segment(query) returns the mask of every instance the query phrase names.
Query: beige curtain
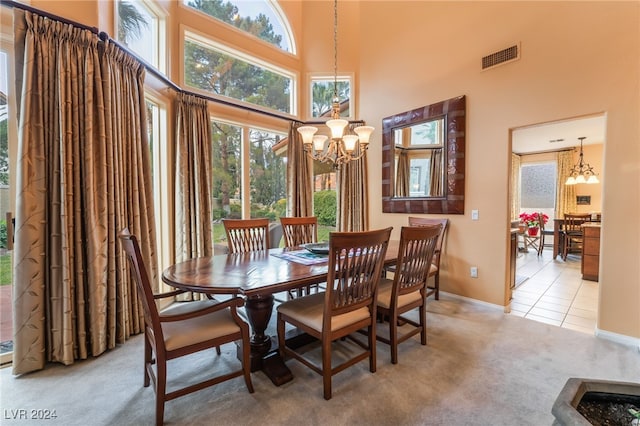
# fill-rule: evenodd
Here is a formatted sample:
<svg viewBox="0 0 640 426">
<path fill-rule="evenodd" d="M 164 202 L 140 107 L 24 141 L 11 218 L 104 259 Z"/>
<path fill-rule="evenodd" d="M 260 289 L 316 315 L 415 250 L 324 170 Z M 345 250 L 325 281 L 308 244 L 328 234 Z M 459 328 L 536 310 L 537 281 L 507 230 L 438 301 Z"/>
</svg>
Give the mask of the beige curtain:
<svg viewBox="0 0 640 426">
<path fill-rule="evenodd" d="M 521 170 L 521 156 L 512 152 L 511 159 L 512 168 L 511 166 L 510 187 L 511 198 L 510 211 L 510 221 L 519 219 L 521 198 L 520 172 Z"/>
<path fill-rule="evenodd" d="M 297 123 L 291 123 L 288 136 L 287 154 L 286 177 L 287 216 L 297 217 L 314 216 L 313 203 L 313 163 L 304 150 L 301 137 L 297 129 L 302 125 Z"/>
<path fill-rule="evenodd" d="M 398 156 L 396 177 L 395 184 L 395 197 L 408 197 L 409 195 L 410 175 L 408 154 L 405 150 L 401 150 Z"/>
<path fill-rule="evenodd" d="M 557 154 L 558 190 L 556 196 L 556 207 L 555 218 L 564 218 L 564 214 L 576 212 L 577 208 L 575 185 L 566 185 L 565 182 L 569 176 L 573 165 L 573 151 L 562 151 Z"/>
<path fill-rule="evenodd" d="M 211 184 L 211 164 L 212 147 L 211 124 L 206 100 L 192 95 L 184 94 L 179 94 L 176 103 L 176 132 L 175 227 L 175 262 L 197 257 L 213 255 L 212 229 Z"/>
<path fill-rule="evenodd" d="M 75 360 L 98 355 L 142 331 L 143 315 L 116 235 L 126 226 L 138 236 L 154 282 L 157 278 L 149 151 L 147 142 L 143 87 L 144 69 L 129 56 L 112 45 L 103 43 L 91 32 L 15 9 L 17 74 L 22 81 L 19 124 L 14 281 L 14 336 L 13 373 L 20 374 L 43 368 L 47 360 L 71 365 Z"/>
<path fill-rule="evenodd" d="M 443 192 L 443 182 L 442 175 L 443 177 L 442 158 L 442 149 L 431 149 L 430 166 L 430 191 L 429 195 L 433 197 L 438 197 L 442 196 Z"/>
<path fill-rule="evenodd" d="M 356 161 L 351 161 L 338 167 L 337 178 L 338 184 L 337 231 L 349 232 L 364 231 L 369 229 L 368 216 L 368 179 L 367 156 L 366 151 L 362 158 Z M 354 128 L 358 126 L 364 125 L 364 122 L 356 122 L 349 126 L 352 134 Z"/>
</svg>

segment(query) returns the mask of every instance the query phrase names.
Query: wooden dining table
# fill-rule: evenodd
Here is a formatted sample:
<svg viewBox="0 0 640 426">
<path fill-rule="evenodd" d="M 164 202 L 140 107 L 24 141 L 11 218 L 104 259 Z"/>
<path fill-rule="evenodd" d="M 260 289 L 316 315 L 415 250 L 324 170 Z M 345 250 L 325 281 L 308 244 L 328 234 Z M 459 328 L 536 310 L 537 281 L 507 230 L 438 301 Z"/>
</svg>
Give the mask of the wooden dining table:
<svg viewBox="0 0 640 426">
<path fill-rule="evenodd" d="M 292 375 L 277 352 L 277 339 L 265 333 L 272 315 L 274 304 L 274 294 L 325 282 L 327 278 L 328 268 L 328 255 L 324 260 L 318 259 L 313 264 L 306 264 L 291 260 L 297 252 L 306 251 L 302 247 L 272 249 L 243 253 L 225 254 L 191 259 L 172 265 L 163 271 L 162 280 L 167 284 L 175 288 L 213 296 L 218 295 L 242 295 L 245 299 L 245 308 L 252 333 L 250 341 L 251 349 L 251 372 L 261 370 L 278 386 L 292 380 Z M 388 265 L 395 263 L 400 241 L 389 241 L 384 263 Z"/>
</svg>

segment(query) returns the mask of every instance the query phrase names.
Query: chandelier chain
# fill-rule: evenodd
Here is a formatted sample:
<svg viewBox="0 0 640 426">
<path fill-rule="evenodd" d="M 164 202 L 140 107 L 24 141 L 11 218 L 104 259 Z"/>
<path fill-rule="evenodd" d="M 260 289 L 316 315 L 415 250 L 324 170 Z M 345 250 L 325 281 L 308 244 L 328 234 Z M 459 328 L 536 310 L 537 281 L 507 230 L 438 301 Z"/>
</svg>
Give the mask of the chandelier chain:
<svg viewBox="0 0 640 426">
<path fill-rule="evenodd" d="M 338 29 L 338 9 L 337 0 L 335 0 L 334 3 L 334 98 L 338 98 L 337 77 L 337 71 L 338 51 L 338 47 L 337 45 L 338 41 L 337 37 Z"/>
</svg>

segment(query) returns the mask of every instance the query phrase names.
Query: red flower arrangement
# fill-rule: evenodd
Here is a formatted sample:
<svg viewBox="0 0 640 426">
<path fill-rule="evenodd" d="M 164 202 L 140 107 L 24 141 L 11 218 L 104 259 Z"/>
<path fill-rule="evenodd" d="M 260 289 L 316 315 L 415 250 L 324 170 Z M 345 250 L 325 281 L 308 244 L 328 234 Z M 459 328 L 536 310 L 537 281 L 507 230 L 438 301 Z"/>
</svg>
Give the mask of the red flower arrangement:
<svg viewBox="0 0 640 426">
<path fill-rule="evenodd" d="M 546 224 L 549 218 L 546 214 L 537 212 L 533 213 L 528 213 L 524 212 L 519 215 L 520 220 L 526 224 L 529 228 L 536 227 L 540 227 L 539 218 L 542 217 L 543 223 Z"/>
</svg>

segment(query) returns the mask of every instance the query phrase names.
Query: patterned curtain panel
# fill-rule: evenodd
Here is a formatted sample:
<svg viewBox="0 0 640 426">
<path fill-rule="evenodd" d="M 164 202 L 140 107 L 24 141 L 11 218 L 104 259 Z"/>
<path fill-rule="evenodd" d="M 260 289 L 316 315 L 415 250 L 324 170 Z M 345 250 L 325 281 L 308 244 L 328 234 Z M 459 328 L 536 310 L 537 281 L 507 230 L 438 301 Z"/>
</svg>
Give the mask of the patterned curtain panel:
<svg viewBox="0 0 640 426">
<path fill-rule="evenodd" d="M 407 152 L 403 150 L 398 156 L 397 166 L 397 170 L 395 184 L 395 197 L 405 197 L 409 196 L 410 175 L 409 166 L 409 161 Z"/>
<path fill-rule="evenodd" d="M 314 216 L 313 203 L 313 169 L 312 171 L 313 163 L 304 150 L 301 137 L 297 130 L 302 124 L 291 123 L 288 136 L 286 176 L 287 193 L 287 216 L 296 217 Z"/>
<path fill-rule="evenodd" d="M 510 221 L 518 220 L 520 212 L 521 198 L 520 178 L 521 160 L 521 156 L 517 154 L 512 153 L 511 158 L 512 164 L 510 180 L 511 203 L 510 206 Z"/>
<path fill-rule="evenodd" d="M 369 226 L 368 217 L 368 187 L 367 185 L 368 179 L 367 156 L 366 151 L 363 157 L 356 161 L 351 161 L 343 165 L 338 169 L 337 178 L 338 183 L 337 230 L 344 232 L 352 232 L 368 230 Z M 350 133 L 354 133 L 353 128 L 364 125 L 364 122 L 355 122 L 349 125 Z"/>
<path fill-rule="evenodd" d="M 176 107 L 177 112 L 176 135 L 177 151 L 176 155 L 175 206 L 175 257 L 176 263 L 190 258 L 213 255 L 212 227 L 211 168 L 212 142 L 211 123 L 206 100 L 192 95 L 179 94 Z"/>
<path fill-rule="evenodd" d="M 558 191 L 556 197 L 556 207 L 555 218 L 563 218 L 565 213 L 572 213 L 576 212 L 577 208 L 576 194 L 575 185 L 565 185 L 565 182 L 569 176 L 573 165 L 573 151 L 562 151 L 557 154 Z"/>
<path fill-rule="evenodd" d="M 442 168 L 442 149 L 432 149 L 430 159 L 430 196 L 438 197 L 443 195 L 443 181 L 442 177 L 444 174 Z"/>
<path fill-rule="evenodd" d="M 16 67 L 22 80 L 18 151 L 15 250 L 14 279 L 14 338 L 13 373 L 20 374 L 43 368 L 47 360 L 71 365 L 75 360 L 98 355 L 142 331 L 142 312 L 116 235 L 126 226 L 138 235 L 153 279 L 157 280 L 149 150 L 147 142 L 143 87 L 144 69 L 116 46 L 100 42 L 94 33 L 15 9 L 14 20 L 18 29 L 15 40 L 17 58 L 24 58 Z"/>
</svg>

